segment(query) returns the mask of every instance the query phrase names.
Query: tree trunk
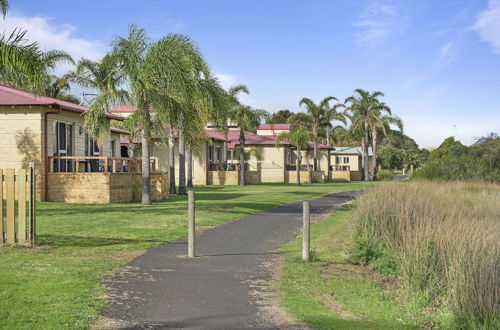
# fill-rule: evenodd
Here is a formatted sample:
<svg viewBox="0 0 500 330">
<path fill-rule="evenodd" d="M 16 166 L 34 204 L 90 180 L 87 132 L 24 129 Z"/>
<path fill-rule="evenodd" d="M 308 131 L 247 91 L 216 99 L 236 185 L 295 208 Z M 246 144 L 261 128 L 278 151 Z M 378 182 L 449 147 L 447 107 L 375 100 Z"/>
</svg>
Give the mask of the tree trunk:
<svg viewBox="0 0 500 330">
<path fill-rule="evenodd" d="M 363 151 L 364 163 L 364 181 L 370 181 L 369 173 L 368 152 L 368 144 L 369 146 L 368 140 L 369 142 L 368 120 L 369 119 L 365 118 L 364 143 L 364 147 L 363 145 L 364 153 Z"/>
<path fill-rule="evenodd" d="M 377 166 L 377 156 L 376 158 L 377 152 L 377 133 L 376 129 L 373 129 L 372 132 L 372 160 L 372 170 L 373 178 L 377 177 L 376 176 Z"/>
<path fill-rule="evenodd" d="M 325 128 L 326 132 L 326 145 L 329 146 L 330 146 L 330 136 L 329 138 L 330 132 L 330 125 L 327 124 Z"/>
<path fill-rule="evenodd" d="M 178 151 L 179 171 L 179 180 L 178 195 L 187 195 L 186 186 L 186 173 L 185 150 L 186 152 L 185 144 L 185 140 L 183 135 L 180 131 L 179 134 L 179 139 L 178 137 L 179 145 Z"/>
<path fill-rule="evenodd" d="M 245 175 L 244 160 L 244 148 L 245 140 L 244 131 L 240 129 L 240 136 L 239 140 L 240 144 L 240 177 L 239 184 L 242 186 L 246 185 L 245 184 L 245 178 L 244 173 Z"/>
<path fill-rule="evenodd" d="M 223 144 L 223 153 L 221 161 L 224 163 L 227 163 L 227 141 L 224 141 Z M 227 140 L 227 137 L 226 138 Z"/>
<path fill-rule="evenodd" d="M 127 150 L 127 154 L 129 158 L 133 158 L 134 156 L 134 145 L 133 141 L 129 139 L 128 141 Z"/>
<path fill-rule="evenodd" d="M 298 146 L 297 150 L 296 165 L 296 176 L 297 184 L 299 185 L 301 184 L 300 175 L 300 170 L 301 158 L 302 158 L 301 154 L 301 150 Z"/>
<path fill-rule="evenodd" d="M 187 162 L 187 187 L 193 187 L 193 173 L 192 169 L 193 163 L 193 156 L 192 147 L 189 147 L 188 149 Z"/>
<path fill-rule="evenodd" d="M 316 171 L 317 171 L 318 156 L 317 155 L 317 144 L 316 142 L 318 137 L 317 136 L 317 127 L 313 128 L 313 133 L 314 139 L 313 144 L 313 159 L 314 157 L 313 166 L 313 170 Z"/>
<path fill-rule="evenodd" d="M 145 129 L 142 129 L 141 132 L 142 159 L 142 196 L 141 205 L 151 205 L 150 177 L 151 173 L 150 172 L 150 158 L 149 141 L 146 134 Z"/>
<path fill-rule="evenodd" d="M 171 131 L 169 139 L 169 190 L 169 194 L 177 194 L 176 188 L 175 177 L 175 140 L 173 135 L 172 128 L 169 130 Z"/>
</svg>

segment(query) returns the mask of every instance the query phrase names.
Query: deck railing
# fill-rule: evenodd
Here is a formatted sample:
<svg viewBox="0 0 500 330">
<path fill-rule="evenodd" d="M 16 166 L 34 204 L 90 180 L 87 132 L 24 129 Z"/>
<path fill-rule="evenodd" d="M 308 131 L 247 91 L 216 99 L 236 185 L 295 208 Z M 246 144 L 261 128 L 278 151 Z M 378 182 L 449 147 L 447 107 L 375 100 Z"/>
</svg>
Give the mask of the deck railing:
<svg viewBox="0 0 500 330">
<path fill-rule="evenodd" d="M 313 165 L 311 164 L 300 164 L 299 166 L 299 170 L 302 171 L 312 171 L 313 167 Z M 285 170 L 288 171 L 296 171 L 297 164 L 286 164 L 285 166 Z"/>
<path fill-rule="evenodd" d="M 48 156 L 49 164 L 49 172 L 99 172 L 110 173 L 131 173 L 142 172 L 142 158 L 125 158 L 117 157 L 95 156 Z M 156 159 L 151 157 L 150 162 L 152 172 L 156 172 Z"/>
<path fill-rule="evenodd" d="M 336 164 L 334 165 L 330 165 L 329 170 L 330 171 L 350 171 L 350 165 L 344 165 Z"/>
<path fill-rule="evenodd" d="M 239 171 L 240 165 L 239 163 L 231 163 L 223 162 L 219 162 L 217 163 L 210 163 L 209 166 L 209 171 Z M 245 168 L 247 171 L 248 164 L 245 164 Z"/>
</svg>

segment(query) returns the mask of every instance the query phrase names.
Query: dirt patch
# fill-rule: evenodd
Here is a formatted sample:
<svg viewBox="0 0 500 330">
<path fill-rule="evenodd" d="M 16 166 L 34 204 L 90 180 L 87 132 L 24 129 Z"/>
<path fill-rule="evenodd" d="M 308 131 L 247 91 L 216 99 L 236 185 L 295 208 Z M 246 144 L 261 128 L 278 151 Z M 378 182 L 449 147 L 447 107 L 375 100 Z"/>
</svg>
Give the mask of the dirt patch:
<svg viewBox="0 0 500 330">
<path fill-rule="evenodd" d="M 113 261 L 123 262 L 126 263 L 132 260 L 146 252 L 145 250 L 137 250 L 133 251 L 120 251 L 116 252 L 111 255 Z"/>
<path fill-rule="evenodd" d="M 280 279 L 285 262 L 282 257 L 276 256 L 273 260 L 263 263 L 262 268 L 263 275 L 262 278 L 250 281 L 249 284 L 251 288 L 250 293 L 257 307 L 260 317 L 264 323 L 273 324 L 278 329 L 289 329 L 296 330 L 309 329 L 306 325 L 297 321 L 289 314 L 281 306 L 277 292 L 276 283 Z"/>
<path fill-rule="evenodd" d="M 121 320 L 117 320 L 109 318 L 102 316 L 101 316 L 93 322 L 90 326 L 90 330 L 99 330 L 118 329 L 122 329 L 126 328 L 131 327 L 131 324 L 128 324 L 128 323 Z"/>
<path fill-rule="evenodd" d="M 333 297 L 331 295 L 325 294 L 324 293 L 320 295 L 320 300 L 322 304 L 328 307 L 343 319 L 358 319 L 356 316 L 351 313 L 347 311 L 343 310 L 342 306 L 339 302 L 335 301 Z"/>
</svg>

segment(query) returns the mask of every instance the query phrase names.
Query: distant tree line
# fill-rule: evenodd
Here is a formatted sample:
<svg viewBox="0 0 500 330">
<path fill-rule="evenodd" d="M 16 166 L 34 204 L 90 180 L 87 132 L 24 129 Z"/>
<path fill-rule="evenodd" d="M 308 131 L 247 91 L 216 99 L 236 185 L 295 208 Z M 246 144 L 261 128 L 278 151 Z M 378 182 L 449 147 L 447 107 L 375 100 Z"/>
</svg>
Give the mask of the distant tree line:
<svg viewBox="0 0 500 330">
<path fill-rule="evenodd" d="M 445 139 L 441 145 L 430 153 L 428 161 L 414 174 L 415 178 L 422 178 L 434 180 L 477 180 L 493 182 L 500 182 L 500 139 L 497 133 L 490 133 L 489 135 L 479 138 L 472 146 L 466 146 L 452 137 Z"/>
</svg>

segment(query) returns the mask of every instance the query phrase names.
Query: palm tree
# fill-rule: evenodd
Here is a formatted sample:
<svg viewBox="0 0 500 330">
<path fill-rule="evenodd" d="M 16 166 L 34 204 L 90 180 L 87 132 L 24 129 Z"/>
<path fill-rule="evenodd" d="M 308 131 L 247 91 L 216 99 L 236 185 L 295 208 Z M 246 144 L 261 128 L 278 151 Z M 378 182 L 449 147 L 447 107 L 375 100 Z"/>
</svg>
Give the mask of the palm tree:
<svg viewBox="0 0 500 330">
<path fill-rule="evenodd" d="M 129 100 L 129 96 L 127 92 L 119 87 L 124 83 L 124 78 L 123 74 L 119 69 L 119 64 L 118 59 L 115 55 L 107 54 L 99 61 L 94 61 L 82 59 L 78 62 L 74 71 L 70 72 L 65 76 L 68 80 L 77 84 L 82 87 L 97 91 L 97 96 L 89 103 L 89 109 L 85 115 L 85 121 L 87 129 L 90 135 L 102 143 L 109 134 L 109 121 L 103 115 L 111 110 L 112 106 L 117 103 L 124 103 Z"/>
<path fill-rule="evenodd" d="M 298 125 L 296 126 L 292 126 L 292 129 L 288 132 L 282 132 L 277 136 L 276 141 L 276 146 L 280 146 L 281 142 L 286 141 L 292 144 L 297 147 L 296 166 L 296 170 L 297 184 L 299 185 L 301 184 L 300 175 L 300 165 L 302 161 L 302 149 L 308 148 L 308 144 L 313 138 L 311 131 L 306 127 L 302 125 Z"/>
<path fill-rule="evenodd" d="M 346 110 L 351 112 L 351 120 L 352 122 L 351 129 L 355 131 L 358 130 L 363 130 L 362 148 L 363 152 L 363 173 L 365 182 L 371 180 L 369 173 L 369 158 L 368 156 L 371 121 L 373 115 L 377 113 L 380 102 L 378 98 L 385 95 L 381 92 L 377 91 L 371 93 L 361 89 L 355 89 L 355 95 L 346 98 L 344 103 L 348 103 L 349 105 Z"/>
<path fill-rule="evenodd" d="M 81 102 L 79 98 L 69 93 L 70 87 L 69 80 L 65 77 L 51 76 L 45 88 L 44 95 L 77 104 Z"/>
<path fill-rule="evenodd" d="M 127 38 L 122 37 L 118 37 L 112 42 L 114 47 L 112 56 L 117 58 L 118 63 L 118 67 L 125 77 L 129 86 L 131 103 L 137 108 L 136 113 L 138 122 L 140 126 L 141 137 L 142 165 L 142 196 L 141 203 L 144 205 L 151 205 L 150 176 L 151 176 L 150 165 L 150 153 L 149 140 L 151 136 L 151 116 L 150 112 L 151 106 L 151 93 L 145 78 L 146 57 L 150 46 L 149 38 L 144 29 L 139 28 L 131 24 Z"/>
<path fill-rule="evenodd" d="M 4 19 L 7 13 L 7 11 L 9 7 L 8 0 L 0 0 L 0 8 L 2 12 L 3 16 Z"/>
<path fill-rule="evenodd" d="M 259 124 L 264 119 L 269 115 L 267 111 L 259 109 L 253 109 L 248 106 L 239 105 L 233 109 L 231 116 L 231 120 L 238 126 L 240 131 L 239 136 L 239 141 L 240 175 L 239 184 L 244 187 L 245 183 L 245 167 L 244 169 L 245 161 L 245 131 L 254 131 Z"/>
<path fill-rule="evenodd" d="M 211 104 L 206 95 L 204 88 L 206 81 L 213 78 L 200 52 L 192 40 L 186 36 L 175 34 L 170 34 L 151 46 L 146 57 L 144 80 L 147 92 L 149 92 L 150 104 L 157 114 L 160 122 L 166 127 L 170 127 L 170 164 L 171 192 L 175 192 L 175 181 L 173 145 L 174 131 L 179 139 L 179 191 L 182 195 L 185 191 L 185 164 L 184 141 L 190 141 L 191 137 L 202 135 L 205 122 L 209 119 L 207 114 Z"/>
<path fill-rule="evenodd" d="M 396 125 L 401 132 L 403 129 L 403 124 L 400 118 L 396 116 L 392 116 L 390 108 L 382 101 L 378 106 L 378 110 L 373 113 L 370 119 L 371 132 L 372 142 L 372 155 L 373 153 L 372 172 L 374 176 L 376 176 L 377 166 L 377 155 L 378 133 L 380 133 L 384 136 L 390 135 L 392 131 L 389 126 L 392 124 Z M 385 110 L 388 114 L 382 114 Z"/>
<path fill-rule="evenodd" d="M 299 103 L 300 106 L 305 105 L 307 109 L 307 112 L 310 118 L 310 123 L 313 137 L 314 149 L 314 162 L 313 167 L 314 171 L 318 171 L 318 163 L 317 142 L 319 133 L 319 129 L 323 121 L 326 112 L 329 107 L 329 102 L 333 100 L 339 101 L 334 97 L 329 96 L 325 98 L 318 104 L 314 103 L 311 99 L 307 98 L 303 98 Z"/>
<path fill-rule="evenodd" d="M 323 126 L 325 127 L 326 145 L 330 146 L 330 132 L 333 127 L 331 123 L 333 121 L 339 121 L 343 123 L 344 125 L 347 124 L 346 117 L 347 119 L 346 113 L 344 112 L 340 112 L 337 110 L 341 108 L 345 108 L 345 104 L 338 103 L 331 107 L 326 107 L 325 110 L 323 117 Z"/>
<path fill-rule="evenodd" d="M 10 35 L 0 34 L 0 81 L 9 85 L 41 95 L 43 94 L 46 86 L 51 77 L 51 71 L 61 62 L 65 62 L 74 63 L 70 55 L 64 52 L 55 50 L 43 52 L 37 42 L 31 43 L 25 38 L 26 31 L 15 29 Z"/>
</svg>

